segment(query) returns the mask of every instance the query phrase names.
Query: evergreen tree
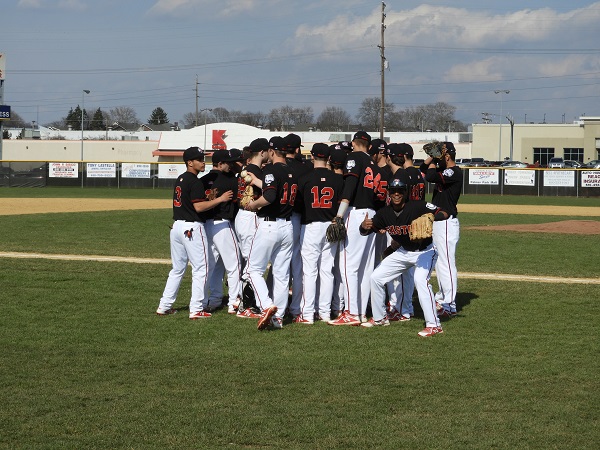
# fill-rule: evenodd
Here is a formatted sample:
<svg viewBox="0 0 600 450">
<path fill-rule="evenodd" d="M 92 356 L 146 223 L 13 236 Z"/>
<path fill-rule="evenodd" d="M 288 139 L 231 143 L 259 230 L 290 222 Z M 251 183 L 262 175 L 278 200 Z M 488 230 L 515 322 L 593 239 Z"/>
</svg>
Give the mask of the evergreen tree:
<svg viewBox="0 0 600 450">
<path fill-rule="evenodd" d="M 105 130 L 105 127 L 104 116 L 100 108 L 98 108 L 94 114 L 89 127 L 92 130 Z"/>
<path fill-rule="evenodd" d="M 82 115 L 82 111 L 79 105 L 75 109 L 71 108 L 69 112 L 65 121 L 67 126 L 71 126 L 73 130 L 81 130 Z M 89 117 L 86 110 L 83 110 L 83 115 L 84 129 L 89 129 Z"/>
<path fill-rule="evenodd" d="M 169 120 L 167 114 L 161 107 L 156 107 L 152 112 L 150 117 L 148 121 L 148 124 L 158 125 L 162 124 L 169 123 Z"/>
</svg>

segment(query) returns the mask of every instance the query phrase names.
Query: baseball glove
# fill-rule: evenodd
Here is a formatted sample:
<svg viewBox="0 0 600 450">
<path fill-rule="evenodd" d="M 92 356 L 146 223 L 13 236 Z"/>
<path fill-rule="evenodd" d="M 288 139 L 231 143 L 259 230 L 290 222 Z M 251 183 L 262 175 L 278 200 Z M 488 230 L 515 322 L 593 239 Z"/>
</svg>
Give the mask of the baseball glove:
<svg viewBox="0 0 600 450">
<path fill-rule="evenodd" d="M 342 218 L 337 216 L 336 216 L 334 220 L 328 227 L 326 231 L 326 238 L 328 242 L 337 242 L 344 241 L 347 235 L 347 231 Z"/>
<path fill-rule="evenodd" d="M 207 191 L 207 200 L 210 201 L 211 201 L 218 197 L 218 190 L 215 188 L 214 188 Z"/>
<path fill-rule="evenodd" d="M 434 216 L 432 213 L 427 213 L 415 219 L 411 223 L 409 233 L 410 239 L 411 241 L 418 240 L 426 239 L 431 237 L 432 235 Z"/>
<path fill-rule="evenodd" d="M 443 143 L 438 141 L 434 141 L 423 145 L 423 149 L 425 153 L 433 158 L 440 159 L 445 153 L 445 147 Z"/>
<path fill-rule="evenodd" d="M 248 185 L 245 189 L 242 197 L 240 201 L 240 207 L 244 209 L 245 209 L 248 204 L 254 199 L 254 190 L 252 185 Z"/>
</svg>

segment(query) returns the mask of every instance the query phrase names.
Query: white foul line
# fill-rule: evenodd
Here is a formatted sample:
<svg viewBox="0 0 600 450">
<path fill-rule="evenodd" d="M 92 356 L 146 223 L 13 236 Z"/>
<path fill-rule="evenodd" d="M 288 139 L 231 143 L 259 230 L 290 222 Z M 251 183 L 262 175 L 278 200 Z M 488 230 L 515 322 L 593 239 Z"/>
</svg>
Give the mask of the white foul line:
<svg viewBox="0 0 600 450">
<path fill-rule="evenodd" d="M 70 260 L 108 262 L 118 262 L 142 264 L 156 264 L 171 265 L 171 259 L 142 258 L 132 257 L 108 256 L 85 255 L 44 254 L 40 253 L 4 252 L 0 252 L 0 257 L 6 258 L 33 259 Z M 459 278 L 466 279 L 475 279 L 505 281 L 522 281 L 527 282 L 550 283 L 585 284 L 596 284 L 600 285 L 600 278 L 571 278 L 547 276 L 516 275 L 510 274 L 479 273 L 463 272 L 459 272 Z"/>
</svg>

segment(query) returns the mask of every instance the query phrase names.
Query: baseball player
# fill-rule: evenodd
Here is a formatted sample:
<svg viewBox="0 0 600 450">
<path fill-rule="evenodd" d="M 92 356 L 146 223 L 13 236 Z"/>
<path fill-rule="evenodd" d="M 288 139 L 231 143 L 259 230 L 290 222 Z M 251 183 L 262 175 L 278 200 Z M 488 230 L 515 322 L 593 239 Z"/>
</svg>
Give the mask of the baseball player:
<svg viewBox="0 0 600 450">
<path fill-rule="evenodd" d="M 282 137 L 272 137 L 269 143 L 268 159 L 272 163 L 265 166 L 260 184 L 262 188 L 262 196 L 246 205 L 248 210 L 257 211 L 258 224 L 248 258 L 247 275 L 255 293 L 257 303 L 262 310 L 257 329 L 262 330 L 270 325 L 274 328 L 281 328 L 283 318 L 288 302 L 289 280 L 293 241 L 293 231 L 291 221 L 292 212 L 298 188 L 297 181 L 285 161 L 286 154 Z M 271 271 L 273 275 L 273 296 L 271 299 L 264 276 L 269 261 L 271 261 Z"/>
<path fill-rule="evenodd" d="M 206 201 L 204 187 L 197 175 L 205 170 L 204 151 L 197 147 L 190 147 L 184 151 L 183 157 L 187 170 L 178 176 L 174 184 L 173 199 L 173 218 L 174 222 L 170 234 L 170 242 L 172 266 L 156 314 L 163 316 L 176 312 L 172 307 L 176 299 L 178 291 L 188 263 L 192 265 L 192 290 L 189 308 L 189 318 L 193 320 L 211 317 L 210 313 L 205 310 L 207 305 L 205 301 L 205 287 L 208 267 L 207 262 L 207 247 L 204 227 L 198 214 L 218 204 L 232 199 L 233 193 L 229 191 L 210 201 Z"/>
<path fill-rule="evenodd" d="M 243 298 L 241 306 L 238 309 L 237 317 L 246 318 L 260 318 L 260 310 L 256 304 L 256 299 L 251 286 L 245 276 L 248 258 L 254 235 L 258 226 L 258 220 L 255 212 L 247 210 L 240 209 L 237 214 L 235 220 L 235 230 L 240 246 L 240 251 L 245 265 L 242 273 L 243 289 L 242 294 Z M 262 166 L 267 162 L 269 146 L 269 141 L 264 138 L 259 138 L 252 141 L 247 148 L 249 157 L 245 169 L 249 174 L 253 174 L 255 179 L 262 179 Z M 241 175 L 238 179 L 238 200 L 241 200 L 247 184 Z M 261 189 L 257 186 L 253 186 L 254 192 L 254 198 L 257 199 L 262 195 Z"/>
<path fill-rule="evenodd" d="M 222 294 L 223 276 L 225 271 L 227 275 L 228 293 L 228 314 L 236 314 L 240 303 L 242 291 L 241 280 L 242 263 L 233 224 L 238 208 L 236 198 L 228 202 L 222 203 L 204 213 L 204 224 L 210 249 L 209 256 L 209 275 L 208 282 L 210 295 L 208 305 L 209 310 L 220 307 Z M 238 181 L 232 169 L 237 161 L 241 160 L 241 152 L 236 149 L 215 151 L 212 156 L 213 170 L 201 178 L 208 198 L 212 190 L 216 195 L 227 191 L 238 192 Z"/>
<path fill-rule="evenodd" d="M 436 258 L 436 251 L 431 237 L 414 241 L 410 240 L 409 232 L 412 221 L 422 215 L 429 213 L 434 214 L 435 220 L 445 220 L 449 215 L 435 206 L 424 201 L 409 201 L 407 197 L 408 188 L 406 184 L 399 179 L 394 178 L 388 183 L 388 190 L 390 198 L 390 205 L 378 211 L 372 219 L 366 216 L 360 226 L 360 233 L 365 234 L 385 230 L 391 235 L 393 244 L 385 250 L 387 256 L 373 272 L 370 278 L 371 282 L 371 303 L 373 316 L 368 322 L 360 324 L 365 327 L 385 326 L 390 324 L 386 316 L 385 301 L 385 285 L 409 268 L 415 267 L 414 277 L 420 304 L 422 308 L 425 320 L 425 328 L 417 334 L 423 337 L 429 337 L 443 332 L 439 319 L 436 313 L 434 297 L 429 281 Z"/>
<path fill-rule="evenodd" d="M 460 233 L 457 205 L 461 192 L 463 181 L 463 174 L 461 168 L 455 164 L 456 151 L 452 142 L 444 142 L 445 152 L 444 156 L 439 160 L 428 157 L 421 166 L 421 171 L 425 173 L 425 180 L 436 185 L 431 202 L 448 212 L 449 216 L 447 220 L 434 223 L 433 234 L 434 243 L 439 254 L 436 266 L 436 274 L 438 281 L 439 290 L 436 294 L 436 299 L 439 315 L 443 317 L 451 317 L 457 315 L 456 302 L 457 287 L 456 248 Z"/>
<path fill-rule="evenodd" d="M 291 263 L 292 291 L 292 297 L 289 309 L 291 316 L 295 318 L 301 314 L 301 307 L 303 287 L 302 281 L 303 277 L 302 267 L 303 261 L 301 254 L 301 226 L 302 206 L 299 202 L 295 202 L 291 219 L 293 230 L 293 251 Z M 300 136 L 290 132 L 284 139 L 284 146 L 287 153 L 286 158 L 286 163 L 297 180 L 313 170 L 312 164 L 304 162 L 301 157 L 300 147 L 302 147 Z"/>
<path fill-rule="evenodd" d="M 340 270 L 344 288 L 345 310 L 337 319 L 330 321 L 331 325 L 346 325 L 355 326 L 360 324 L 365 317 L 370 291 L 370 276 L 374 268 L 374 234 L 360 235 L 359 226 L 367 215 L 374 216 L 374 205 L 375 189 L 374 180 L 376 173 L 375 165 L 367 152 L 371 145 L 371 136 L 364 131 L 358 131 L 353 138 L 352 144 L 353 150 L 347 157 L 344 172 L 344 185 L 341 202 L 336 215 L 341 218 L 345 218 L 345 223 L 347 230 L 347 238 L 343 243 L 340 252 Z"/>
<path fill-rule="evenodd" d="M 315 307 L 318 298 L 318 319 L 327 322 L 331 319 L 331 306 L 334 287 L 333 268 L 338 248 L 338 243 L 328 242 L 325 237 L 326 231 L 338 210 L 340 197 L 343 186 L 343 176 L 335 173 L 327 168 L 327 164 L 330 154 L 330 149 L 326 144 L 318 143 L 313 145 L 311 152 L 314 166 L 314 170 L 300 178 L 298 184 L 298 191 L 299 197 L 296 203 L 303 206 L 301 238 L 301 254 L 303 265 L 303 284 L 304 288 L 301 297 L 300 314 L 294 318 L 294 322 L 313 325 L 315 317 Z M 319 287 L 317 294 L 317 282 Z"/>
<path fill-rule="evenodd" d="M 371 143 L 371 147 L 368 152 L 375 164 L 376 170 L 376 174 L 374 180 L 374 186 L 376 198 L 375 201 L 375 209 L 376 211 L 385 206 L 387 202 L 387 184 L 392 175 L 391 170 L 386 162 L 387 156 L 387 150 L 388 144 L 383 139 L 374 139 Z M 381 258 L 383 251 L 388 247 L 390 238 L 384 233 L 379 233 L 375 235 L 375 264 L 377 265 Z"/>
</svg>

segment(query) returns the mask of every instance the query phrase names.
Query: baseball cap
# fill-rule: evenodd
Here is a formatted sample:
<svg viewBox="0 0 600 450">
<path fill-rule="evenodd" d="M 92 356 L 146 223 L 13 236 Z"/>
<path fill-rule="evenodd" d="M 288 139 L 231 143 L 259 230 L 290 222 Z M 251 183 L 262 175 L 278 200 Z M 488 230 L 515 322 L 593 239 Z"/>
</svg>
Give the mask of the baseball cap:
<svg viewBox="0 0 600 450">
<path fill-rule="evenodd" d="M 328 159 L 330 156 L 331 151 L 329 146 L 323 143 L 315 143 L 312 148 L 313 149 L 309 152 L 315 157 L 324 159 Z"/>
<path fill-rule="evenodd" d="M 188 147 L 183 153 L 183 160 L 186 162 L 192 160 L 197 160 L 204 161 L 205 156 L 204 152 L 201 148 L 197 147 Z"/>
<path fill-rule="evenodd" d="M 369 145 L 371 142 L 371 137 L 367 132 L 363 131 L 359 131 L 354 134 L 353 141 L 356 140 L 361 140 L 366 141 Z"/>
<path fill-rule="evenodd" d="M 274 150 L 278 150 L 280 151 L 285 149 L 285 139 L 279 136 L 273 136 L 269 141 L 269 148 Z"/>
<path fill-rule="evenodd" d="M 388 191 L 391 190 L 406 189 L 408 185 L 399 178 L 395 178 L 391 180 L 388 183 L 387 187 Z"/>
<path fill-rule="evenodd" d="M 294 151 L 298 148 L 303 146 L 301 143 L 301 138 L 297 134 L 291 133 L 284 138 L 284 140 L 285 144 L 284 144 L 288 152 Z"/>
<path fill-rule="evenodd" d="M 242 155 L 243 155 L 242 151 L 236 148 L 233 148 L 228 150 L 229 154 L 229 158 L 225 161 L 228 162 L 236 162 L 244 160 Z"/>
<path fill-rule="evenodd" d="M 257 152 L 264 151 L 269 149 L 269 141 L 265 138 L 258 138 L 254 140 L 253 140 L 248 147 L 251 152 Z"/>
<path fill-rule="evenodd" d="M 332 165 L 343 165 L 346 160 L 347 156 L 347 152 L 338 144 L 334 144 L 330 146 L 330 156 L 329 160 Z"/>
<path fill-rule="evenodd" d="M 387 148 L 387 144 L 388 145 L 384 140 L 380 139 L 375 139 L 371 141 L 371 147 L 368 151 L 369 155 L 373 156 L 374 155 L 382 151 L 386 152 Z"/>
<path fill-rule="evenodd" d="M 451 142 L 446 142 L 448 141 L 442 143 L 446 146 L 446 151 L 449 153 L 456 153 L 456 150 L 453 143 Z"/>
<path fill-rule="evenodd" d="M 217 150 L 212 153 L 212 164 L 215 166 L 220 163 L 225 162 L 229 157 L 229 151 L 227 150 Z"/>
<path fill-rule="evenodd" d="M 353 149 L 352 146 L 351 142 L 346 141 L 342 141 L 338 143 L 339 147 L 348 153 L 352 152 Z"/>
<path fill-rule="evenodd" d="M 394 143 L 388 145 L 387 152 L 387 156 L 397 156 L 402 155 L 413 156 L 414 154 L 413 148 L 409 144 L 403 143 Z"/>
</svg>

